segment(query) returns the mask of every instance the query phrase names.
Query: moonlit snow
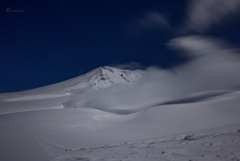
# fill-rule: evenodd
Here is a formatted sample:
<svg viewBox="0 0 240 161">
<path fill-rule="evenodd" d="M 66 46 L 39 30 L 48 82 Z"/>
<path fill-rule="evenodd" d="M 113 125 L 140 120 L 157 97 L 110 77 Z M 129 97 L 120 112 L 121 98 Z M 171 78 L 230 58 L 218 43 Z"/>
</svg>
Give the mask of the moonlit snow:
<svg viewBox="0 0 240 161">
<path fill-rule="evenodd" d="M 235 161 L 240 160 L 240 107 L 240 90 L 235 86 L 237 81 L 226 78 L 224 82 L 220 82 L 212 86 L 214 80 L 211 76 L 203 81 L 196 78 L 188 81 L 189 76 L 197 70 L 201 76 L 208 76 L 208 71 L 200 71 L 198 65 L 205 57 L 201 57 L 190 64 L 177 68 L 174 73 L 153 67 L 142 70 L 125 70 L 107 66 L 98 68 L 83 75 L 63 82 L 31 90 L 20 92 L 0 94 L 0 126 L 1 130 L 0 137 L 0 160 L 7 161 L 31 160 L 38 161 L 50 160 L 55 161 L 77 160 L 88 161 L 128 161 L 189 160 L 228 160 Z M 227 74 L 231 79 L 239 76 L 232 76 L 227 72 L 236 66 L 228 66 L 226 70 L 220 73 L 218 67 L 213 64 L 211 70 L 215 72 L 215 76 Z"/>
</svg>

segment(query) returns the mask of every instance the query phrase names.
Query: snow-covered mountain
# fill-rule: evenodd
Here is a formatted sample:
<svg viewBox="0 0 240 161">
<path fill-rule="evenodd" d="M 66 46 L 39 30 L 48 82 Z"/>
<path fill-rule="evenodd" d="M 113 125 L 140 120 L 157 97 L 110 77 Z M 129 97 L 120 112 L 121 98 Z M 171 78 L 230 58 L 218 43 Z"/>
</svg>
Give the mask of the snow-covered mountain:
<svg viewBox="0 0 240 161">
<path fill-rule="evenodd" d="M 70 95 L 73 93 L 81 92 L 81 91 L 94 89 L 95 90 L 105 89 L 105 88 L 119 84 L 124 84 L 124 83 L 128 84 L 133 82 L 134 81 L 143 77 L 144 73 L 142 70 L 128 70 L 120 69 L 108 66 L 103 66 L 105 67 L 99 67 L 87 73 L 71 79 L 58 83 L 38 88 L 30 90 L 19 92 L 0 94 L 0 100 L 3 101 L 11 101 L 32 100 L 45 99 L 61 97 Z"/>
<path fill-rule="evenodd" d="M 140 70 L 125 70 L 106 66 L 100 67 L 78 77 L 51 85 L 26 91 L 20 92 L 0 94 L 0 127 L 1 131 L 0 136 L 0 160 L 8 161 L 23 160 L 32 160 L 39 161 L 52 160 L 56 161 L 73 160 L 143 160 L 170 160 L 181 155 L 182 160 L 190 160 L 189 156 L 194 159 L 199 157 L 189 155 L 192 152 L 197 155 L 203 155 L 208 157 L 214 148 L 208 147 L 209 152 L 196 150 L 191 150 L 192 146 L 190 144 L 194 143 L 201 145 L 196 148 L 201 148 L 206 145 L 210 145 L 209 141 L 215 141 L 217 144 L 225 144 L 217 147 L 222 148 L 216 152 L 210 157 L 219 160 L 218 154 L 223 149 L 224 145 L 235 147 L 230 151 L 225 151 L 224 155 L 230 155 L 232 151 L 235 158 L 239 156 L 236 149 L 237 145 L 233 142 L 229 143 L 224 143 L 230 135 L 226 133 L 219 138 L 217 133 L 214 131 L 210 134 L 198 136 L 195 132 L 198 130 L 210 129 L 221 126 L 225 127 L 229 124 L 240 124 L 240 119 L 239 115 L 240 91 L 237 89 L 232 90 L 222 89 L 195 91 L 180 90 L 171 92 L 168 87 L 179 87 L 179 82 L 174 81 L 175 75 L 170 79 L 166 79 L 167 75 L 162 70 L 156 79 L 156 72 L 150 73 Z M 146 142 L 137 141 L 133 143 L 132 141 L 150 138 L 159 138 L 173 135 L 177 137 L 174 139 L 163 140 L 164 143 L 151 139 Z M 231 129 L 232 138 L 235 142 L 239 140 L 235 127 Z M 187 133 L 185 137 L 179 139 L 178 133 Z M 112 144 L 118 146 L 103 146 Z M 194 135 L 187 134 L 194 131 Z M 202 160 L 208 160 L 203 156 Z M 225 158 L 230 158 L 233 156 L 228 156 Z M 160 149 L 161 154 L 157 153 Z M 214 139 L 215 135 L 218 139 Z"/>
<path fill-rule="evenodd" d="M 144 73 L 142 70 L 126 70 L 112 67 L 108 66 L 103 66 L 105 67 L 99 67 L 85 74 L 70 80 L 64 82 L 66 83 L 65 87 L 66 91 L 76 91 L 77 89 L 81 89 L 85 88 L 90 87 L 96 90 L 99 90 L 104 89 L 111 86 L 119 84 L 130 83 L 138 79 L 143 77 Z"/>
</svg>

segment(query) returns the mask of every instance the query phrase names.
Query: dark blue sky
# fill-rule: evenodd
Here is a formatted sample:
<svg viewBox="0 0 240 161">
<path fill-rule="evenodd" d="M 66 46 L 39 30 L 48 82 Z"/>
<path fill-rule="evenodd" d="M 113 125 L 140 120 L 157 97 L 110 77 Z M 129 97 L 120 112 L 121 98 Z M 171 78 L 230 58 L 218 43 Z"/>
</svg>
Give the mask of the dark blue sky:
<svg viewBox="0 0 240 161">
<path fill-rule="evenodd" d="M 189 0 L 146 0 L 142 1 L 136 0 L 120 1 L 106 0 L 102 1 L 96 0 L 59 0 L 57 1 L 10 1 L 2 2 L 0 12 L 0 92 L 11 92 L 29 89 L 51 84 L 75 77 L 100 66 L 109 65 L 124 64 L 130 62 L 137 62 L 144 66 L 157 65 L 163 68 L 170 68 L 185 62 L 185 58 L 178 53 L 167 48 L 166 43 L 171 39 L 177 36 L 181 36 L 179 28 L 183 27 Z M 213 35 L 218 37 L 222 37 L 239 47 L 240 37 L 238 29 L 240 26 L 240 21 L 230 21 L 227 25 L 223 24 L 213 30 L 209 30 L 208 35 Z M 155 14 L 163 16 L 163 21 L 160 20 L 155 23 L 148 18 Z"/>
</svg>

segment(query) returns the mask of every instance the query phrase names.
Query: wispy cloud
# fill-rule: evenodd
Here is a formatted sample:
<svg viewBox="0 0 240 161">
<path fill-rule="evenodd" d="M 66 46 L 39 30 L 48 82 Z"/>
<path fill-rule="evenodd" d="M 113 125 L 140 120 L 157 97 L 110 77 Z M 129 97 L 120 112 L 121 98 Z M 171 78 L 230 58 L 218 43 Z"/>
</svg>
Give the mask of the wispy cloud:
<svg viewBox="0 0 240 161">
<path fill-rule="evenodd" d="M 239 49 L 234 48 L 229 45 L 223 41 L 216 38 L 207 37 L 203 36 L 189 36 L 185 37 L 181 37 L 173 39 L 169 43 L 170 46 L 183 52 L 195 58 L 191 62 L 183 66 L 178 68 L 178 70 L 185 74 L 182 75 L 184 79 L 188 80 L 189 78 L 191 80 L 189 84 L 196 87 L 206 89 L 206 88 L 217 89 L 221 89 L 234 88 L 240 85 L 240 73 L 238 69 L 240 69 L 240 62 Z"/>
<path fill-rule="evenodd" d="M 128 30 L 136 32 L 136 31 L 151 30 L 157 30 L 155 29 L 170 27 L 170 25 L 167 19 L 161 14 L 159 12 L 151 11 L 152 12 L 148 12 L 141 17 L 135 18 L 132 21 L 127 27 Z"/>
<path fill-rule="evenodd" d="M 228 18 L 232 18 L 230 16 L 234 14 L 239 13 L 240 9 L 240 1 L 238 0 L 192 0 L 189 6 L 188 15 L 187 26 L 192 30 L 202 33 L 206 31 L 213 25 L 221 23 L 224 19 Z"/>
<path fill-rule="evenodd" d="M 188 54 L 194 58 L 193 60 L 181 66 L 176 67 L 173 72 L 169 70 L 164 70 L 154 66 L 146 68 L 142 79 L 137 80 L 133 83 L 125 84 L 119 84 L 102 90 L 81 94 L 83 93 L 76 93 L 69 101 L 65 103 L 65 107 L 70 107 L 77 106 L 98 109 L 118 114 L 131 114 L 144 109 L 154 107 L 155 105 L 168 104 L 179 102 L 186 102 L 191 101 L 193 95 L 206 92 L 209 95 L 204 95 L 203 98 L 210 96 L 208 92 L 220 92 L 223 90 L 232 90 L 238 88 L 240 85 L 240 59 L 239 50 L 231 47 L 221 40 L 215 38 L 200 36 L 188 36 L 186 37 L 181 37 L 173 39 L 169 42 L 169 46 L 184 53 Z M 203 96 L 195 98 L 200 100 Z"/>
<path fill-rule="evenodd" d="M 130 69 L 128 70 L 141 69 L 143 67 L 140 63 L 134 62 L 128 62 L 130 63 L 120 64 L 113 64 L 109 66 L 114 67 L 122 69 Z"/>
</svg>

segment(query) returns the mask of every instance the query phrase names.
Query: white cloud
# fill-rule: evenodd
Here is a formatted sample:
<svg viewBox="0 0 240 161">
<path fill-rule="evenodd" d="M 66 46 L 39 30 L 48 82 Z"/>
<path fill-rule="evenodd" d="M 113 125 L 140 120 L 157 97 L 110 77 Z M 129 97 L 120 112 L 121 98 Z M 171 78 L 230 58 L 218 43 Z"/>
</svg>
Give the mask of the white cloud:
<svg viewBox="0 0 240 161">
<path fill-rule="evenodd" d="M 183 79 L 185 79 L 192 87 L 194 86 L 198 88 L 207 89 L 223 89 L 232 88 L 236 87 L 240 85 L 240 60 L 239 49 L 233 48 L 226 43 L 218 39 L 209 37 L 199 36 L 188 36 L 184 37 L 176 38 L 170 41 L 169 45 L 184 52 L 191 56 L 195 57 L 195 59 L 189 63 L 177 69 L 179 71 L 181 71 Z"/>
<path fill-rule="evenodd" d="M 240 0 L 192 0 L 189 6 L 188 15 L 188 19 L 189 17 L 187 24 L 189 28 L 195 31 L 200 32 L 204 32 L 208 30 L 212 25 L 221 23 L 224 19 L 228 18 L 232 18 L 230 16 L 240 11 Z"/>
<path fill-rule="evenodd" d="M 141 69 L 143 67 L 140 63 L 134 62 L 128 62 L 130 63 L 120 64 L 116 64 L 110 65 L 110 66 L 122 69 L 128 69 L 132 70 L 137 69 Z"/>
<path fill-rule="evenodd" d="M 143 17 L 133 19 L 131 23 L 127 26 L 128 30 L 132 31 L 133 32 L 145 30 L 154 30 L 156 29 L 170 27 L 170 25 L 165 17 L 161 14 L 157 12 L 152 12 L 154 11 L 150 12 L 149 12 L 142 16 Z"/>
<path fill-rule="evenodd" d="M 208 36 L 191 35 L 193 36 L 178 37 L 173 39 L 169 41 L 168 45 L 171 47 L 178 49 L 183 50 L 191 55 L 196 55 L 194 56 L 201 55 L 215 55 L 217 54 L 218 56 L 225 52 L 232 53 L 235 49 L 222 40 Z"/>
<path fill-rule="evenodd" d="M 139 19 L 137 20 L 139 24 L 140 25 L 147 28 L 152 28 L 156 27 L 167 26 L 169 25 L 165 17 L 159 13 L 157 12 L 149 12 L 151 13 L 147 13 L 142 19 Z"/>
</svg>

